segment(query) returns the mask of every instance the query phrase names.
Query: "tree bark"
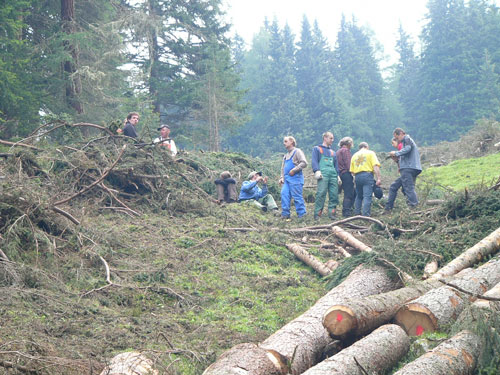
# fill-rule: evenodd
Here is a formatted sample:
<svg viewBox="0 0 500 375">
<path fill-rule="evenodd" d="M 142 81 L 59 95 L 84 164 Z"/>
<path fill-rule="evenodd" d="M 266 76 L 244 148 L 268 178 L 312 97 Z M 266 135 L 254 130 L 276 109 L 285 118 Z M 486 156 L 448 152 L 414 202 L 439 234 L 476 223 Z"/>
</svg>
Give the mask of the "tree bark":
<svg viewBox="0 0 500 375">
<path fill-rule="evenodd" d="M 205 370 L 204 375 L 240 374 L 251 375 L 288 374 L 300 374 L 318 362 L 327 346 L 334 342 L 322 325 L 322 318 L 324 313 L 329 306 L 349 297 L 361 297 L 394 289 L 397 285 L 394 281 L 388 278 L 384 269 L 380 267 L 368 268 L 359 266 L 339 285 L 330 291 L 320 299 L 306 312 L 280 329 L 258 346 L 251 344 L 240 344 L 249 346 L 237 346 L 222 355 L 215 363 Z M 249 347 L 252 351 L 252 358 L 269 358 L 270 354 L 275 360 L 245 360 L 243 363 L 240 357 L 246 357 L 245 353 Z M 246 372 L 241 372 L 242 364 Z M 290 369 L 286 364 L 290 363 Z"/>
<path fill-rule="evenodd" d="M 400 308 L 406 303 L 418 297 L 432 289 L 443 286 L 439 281 L 435 281 L 420 282 L 411 286 L 380 294 L 357 299 L 351 299 L 340 304 L 330 307 L 324 315 L 323 324 L 333 338 L 344 338 L 347 336 L 359 336 L 365 334 L 378 327 L 389 322 Z"/>
<path fill-rule="evenodd" d="M 291 364 L 290 373 L 299 374 L 318 363 L 326 347 L 334 342 L 323 326 L 322 321 L 323 316 L 328 307 L 348 298 L 366 296 L 385 292 L 396 288 L 397 284 L 388 278 L 382 267 L 368 268 L 360 266 L 353 271 L 346 280 L 317 301 L 309 310 L 286 325 L 272 335 L 260 345 L 264 348 L 274 350 L 286 358 Z"/>
<path fill-rule="evenodd" d="M 372 252 L 373 250 L 362 242 L 357 239 L 352 235 L 348 232 L 337 226 L 333 226 L 331 230 L 334 234 L 336 236 L 345 242 L 349 245 L 359 250 L 360 251 L 368 252 Z"/>
<path fill-rule="evenodd" d="M 292 243 L 294 244 L 287 244 L 286 247 L 299 259 L 311 267 L 322 276 L 326 276 L 332 272 L 332 270 L 324 264 L 298 244 Z"/>
<path fill-rule="evenodd" d="M 409 335 L 418 336 L 426 332 L 432 332 L 456 319 L 463 309 L 466 302 L 469 296 L 450 286 L 444 286 L 429 291 L 424 295 L 406 304 L 400 308 L 395 317 L 395 322 L 403 327 Z M 500 259 L 495 259 L 480 267 L 467 273 L 462 277 L 453 281 L 454 285 L 473 294 L 482 294 L 487 290 L 490 285 L 500 282 Z"/>
<path fill-rule="evenodd" d="M 442 375 L 465 375 L 472 374 L 477 362 L 481 350 L 481 346 L 479 337 L 473 333 L 468 331 L 462 331 L 456 335 L 402 368 L 393 375 L 419 375 L 423 374 Z"/>
<path fill-rule="evenodd" d="M 432 274 L 436 273 L 438 269 L 438 261 L 435 259 L 428 263 L 427 263 L 424 269 L 424 273 L 423 278 L 425 279 L 429 278 Z"/>
<path fill-rule="evenodd" d="M 147 358 L 139 352 L 125 352 L 127 353 L 122 353 L 115 356 L 101 373 L 100 375 L 158 375 L 158 371 L 153 369 L 153 361 Z"/>
<path fill-rule="evenodd" d="M 486 256 L 492 254 L 500 249 L 500 227 L 472 247 L 468 249 L 459 256 L 450 262 L 436 273 L 431 276 L 432 279 L 439 279 L 445 276 L 451 276 L 466 268 L 471 266 L 481 261 Z"/>
<path fill-rule="evenodd" d="M 331 375 L 335 374 L 350 375 L 379 374 L 394 366 L 399 360 L 408 351 L 410 342 L 409 338 L 401 327 L 392 324 L 382 326 L 364 338 L 354 343 L 354 344 L 306 371 L 302 375 Z"/>
</svg>

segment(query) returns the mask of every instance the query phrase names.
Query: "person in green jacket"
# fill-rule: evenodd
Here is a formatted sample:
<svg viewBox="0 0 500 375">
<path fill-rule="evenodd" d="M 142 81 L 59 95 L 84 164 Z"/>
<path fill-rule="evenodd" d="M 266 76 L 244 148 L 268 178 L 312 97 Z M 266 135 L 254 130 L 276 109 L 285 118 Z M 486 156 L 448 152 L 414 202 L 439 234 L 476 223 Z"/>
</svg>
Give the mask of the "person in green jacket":
<svg viewBox="0 0 500 375">
<path fill-rule="evenodd" d="M 323 134 L 323 143 L 313 148 L 312 157 L 312 167 L 316 181 L 317 179 L 317 191 L 315 200 L 314 219 L 318 220 L 322 215 L 327 193 L 329 194 L 328 209 L 328 216 L 331 220 L 335 218 L 335 213 L 338 202 L 338 166 L 335 152 L 331 147 L 335 138 L 331 132 L 327 132 Z"/>
</svg>

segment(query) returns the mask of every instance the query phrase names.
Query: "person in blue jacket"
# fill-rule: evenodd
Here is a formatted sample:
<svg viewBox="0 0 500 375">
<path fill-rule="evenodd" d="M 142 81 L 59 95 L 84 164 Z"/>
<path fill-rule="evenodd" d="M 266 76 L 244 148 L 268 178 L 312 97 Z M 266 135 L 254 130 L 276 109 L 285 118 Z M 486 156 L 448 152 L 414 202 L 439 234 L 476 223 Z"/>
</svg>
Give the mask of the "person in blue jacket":
<svg viewBox="0 0 500 375">
<path fill-rule="evenodd" d="M 325 132 L 323 135 L 323 143 L 314 147 L 312 154 L 312 167 L 316 181 L 317 179 L 317 191 L 315 200 L 314 219 L 318 220 L 322 215 L 327 193 L 329 197 L 328 206 L 328 216 L 331 220 L 335 218 L 335 213 L 338 202 L 338 165 L 335 151 L 331 147 L 335 138 L 331 132 Z"/>
<path fill-rule="evenodd" d="M 306 215 L 306 209 L 303 197 L 303 192 L 304 178 L 302 170 L 308 165 L 303 151 L 296 147 L 296 141 L 294 137 L 290 136 L 284 137 L 283 143 L 287 151 L 283 158 L 281 170 L 281 176 L 279 183 L 283 185 L 281 191 L 282 219 L 290 219 L 290 213 L 291 199 L 293 198 L 297 215 L 299 219 Z"/>
<path fill-rule="evenodd" d="M 419 150 L 413 139 L 400 128 L 396 128 L 393 133 L 394 137 L 396 141 L 402 143 L 402 148 L 398 151 L 391 151 L 389 155 L 399 157 L 399 164 L 400 176 L 390 185 L 388 199 L 385 206 L 384 213 L 389 213 L 393 208 L 399 187 L 403 189 L 406 196 L 408 206 L 412 208 L 418 206 L 418 199 L 415 190 L 415 184 L 417 176 L 422 172 Z"/>
<path fill-rule="evenodd" d="M 268 193 L 268 189 L 267 184 L 268 178 L 262 176 L 262 172 L 252 171 L 248 176 L 248 181 L 244 181 L 241 188 L 240 193 L 238 200 L 240 202 L 249 202 L 255 205 L 260 208 L 264 211 L 273 211 L 277 216 L 279 213 L 278 208 L 276 203 L 272 195 Z M 257 185 L 262 182 L 262 189 Z"/>
</svg>

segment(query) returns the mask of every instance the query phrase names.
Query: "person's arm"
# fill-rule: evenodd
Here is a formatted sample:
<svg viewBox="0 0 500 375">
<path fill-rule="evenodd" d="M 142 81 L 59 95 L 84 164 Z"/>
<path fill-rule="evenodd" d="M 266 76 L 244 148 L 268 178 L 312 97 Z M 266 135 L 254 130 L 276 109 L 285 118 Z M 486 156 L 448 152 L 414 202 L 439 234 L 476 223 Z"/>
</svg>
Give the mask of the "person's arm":
<svg viewBox="0 0 500 375">
<path fill-rule="evenodd" d="M 286 155 L 284 155 L 282 161 L 281 169 L 281 173 L 279 181 L 279 184 L 283 184 L 284 182 L 284 169 L 285 159 Z"/>
<path fill-rule="evenodd" d="M 381 181 L 380 166 L 378 165 L 374 165 L 374 167 L 373 167 L 376 178 L 376 185 L 379 186 L 381 185 Z"/>
<path fill-rule="evenodd" d="M 339 168 L 337 156 L 337 152 L 336 154 L 334 150 L 334 166 L 336 170 L 338 177 L 339 175 Z"/>
<path fill-rule="evenodd" d="M 401 149 L 401 150 L 395 152 L 394 155 L 399 157 L 400 156 L 409 153 L 412 149 L 413 145 L 411 139 L 406 135 L 403 140 L 403 146 Z"/>
<path fill-rule="evenodd" d="M 319 165 L 319 161 L 320 157 L 319 147 L 315 146 L 314 148 L 313 146 L 312 157 L 312 161 L 311 159 L 313 172 L 315 172 L 319 170 L 320 169 Z"/>
<path fill-rule="evenodd" d="M 294 175 L 295 174 L 299 172 L 306 167 L 307 167 L 307 161 L 304 154 L 302 150 L 298 149 L 296 149 L 296 151 L 293 157 L 293 162 L 295 166 L 292 170 Z"/>
<path fill-rule="evenodd" d="M 256 186 L 257 182 L 258 181 L 244 181 L 241 187 L 241 190 L 245 192 L 250 193 L 252 189 Z"/>
<path fill-rule="evenodd" d="M 176 145 L 173 139 L 170 140 L 171 145 L 171 149 L 170 149 L 172 156 L 175 156 L 177 154 L 177 150 Z"/>
</svg>

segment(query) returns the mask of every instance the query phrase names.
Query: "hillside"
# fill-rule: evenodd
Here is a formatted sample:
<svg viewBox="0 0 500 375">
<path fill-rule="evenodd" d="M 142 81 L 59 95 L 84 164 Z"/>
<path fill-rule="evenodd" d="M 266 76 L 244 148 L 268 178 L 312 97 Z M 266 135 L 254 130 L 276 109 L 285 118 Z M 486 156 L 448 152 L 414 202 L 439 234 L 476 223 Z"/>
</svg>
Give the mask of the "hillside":
<svg viewBox="0 0 500 375">
<path fill-rule="evenodd" d="M 408 212 L 400 196 L 392 217 L 379 217 L 383 206 L 377 201 L 372 214 L 389 226 L 387 231 L 367 221 L 356 221 L 345 227 L 378 252 L 376 256 L 356 255 L 343 262 L 332 275 L 324 279 L 289 253 L 284 244 L 302 241 L 309 251 L 322 261 L 341 258 L 320 242 L 341 243 L 328 233 L 294 234 L 283 230 L 314 225 L 311 214 L 304 222 L 286 222 L 248 206 L 233 204 L 219 206 L 214 201 L 214 180 L 222 170 L 229 170 L 240 182 L 251 170 L 261 170 L 271 178 L 270 190 L 277 199 L 280 156 L 262 160 L 235 153 L 206 153 L 182 152 L 174 159 L 160 150 L 128 144 L 124 149 L 122 139 L 97 137 L 90 141 L 84 138 L 58 147 L 40 141 L 34 148 L 22 147 L 0 148 L 0 250 L 0 374 L 28 373 L 45 374 L 97 374 L 111 357 L 124 351 L 140 350 L 155 361 L 155 367 L 163 374 L 198 375 L 225 350 L 239 343 L 261 341 L 288 322 L 305 311 L 361 262 L 384 264 L 395 278 L 397 268 L 419 278 L 430 257 L 428 251 L 441 255 L 444 264 L 497 228 L 500 221 L 500 191 L 483 187 L 440 196 L 446 200 L 441 206 L 422 206 L 418 211 Z M 308 167 L 305 193 L 309 214 L 314 200 L 314 183 Z M 384 185 L 386 189 L 397 172 L 392 162 L 384 160 Z M 419 195 L 431 198 L 429 191 L 421 190 Z M 381 262 L 381 258 L 390 261 L 393 267 Z M 492 363 L 485 359 L 484 368 Z"/>
</svg>

